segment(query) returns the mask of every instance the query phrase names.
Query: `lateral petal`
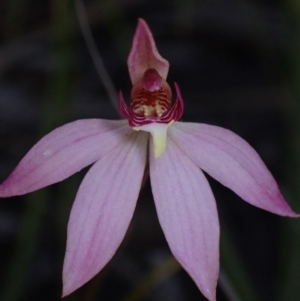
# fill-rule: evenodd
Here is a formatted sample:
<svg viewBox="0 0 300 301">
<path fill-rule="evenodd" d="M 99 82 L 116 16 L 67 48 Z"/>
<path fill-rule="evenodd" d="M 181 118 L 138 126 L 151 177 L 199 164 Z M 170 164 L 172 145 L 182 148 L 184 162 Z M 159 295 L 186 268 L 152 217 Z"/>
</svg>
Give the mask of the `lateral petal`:
<svg viewBox="0 0 300 301">
<path fill-rule="evenodd" d="M 86 120 L 80 120 L 67 124 L 56 129 L 42 138 L 25 156 L 5 182 L 0 185 L 0 197 L 6 197 L 28 193 L 63 180 L 68 177 L 97 160 L 123 141 L 127 139 L 127 135 L 132 131 L 125 120 L 120 121 L 116 121 L 96 119 L 90 119 Z"/>
<path fill-rule="evenodd" d="M 133 41 L 132 47 L 127 61 L 129 72 L 130 77 L 133 85 L 142 78 L 144 73 L 147 69 L 152 68 L 156 70 L 163 79 L 167 78 L 169 67 L 169 62 L 162 57 L 158 52 L 151 32 L 147 24 L 143 19 L 139 19 L 136 31 L 134 36 Z"/>
<path fill-rule="evenodd" d="M 71 213 L 68 226 L 68 234 L 66 252 L 63 271 L 63 296 L 68 295 L 94 277 L 112 257 L 123 239 L 130 223 L 139 193 L 146 162 L 146 150 L 148 135 L 145 133 L 132 133 L 129 140 L 119 145 L 93 165 L 85 177 L 78 191 Z"/>
<path fill-rule="evenodd" d="M 176 258 L 193 279 L 203 294 L 208 300 L 212 301 L 216 300 L 215 296 L 219 267 L 219 226 L 217 210 L 213 194 L 206 178 L 201 170 L 168 138 L 166 151 L 159 158 L 155 158 L 153 151 L 153 147 L 150 147 L 150 172 L 151 184 L 159 220 L 171 250 Z"/>
<path fill-rule="evenodd" d="M 169 129 L 170 136 L 177 146 L 203 170 L 222 184 L 232 190 L 243 199 L 253 205 L 276 214 L 293 217 L 299 216 L 289 206 L 284 199 L 280 192 L 277 184 L 273 177 L 255 150 L 243 139 L 229 130 L 219 127 L 205 124 L 187 123 L 177 123 Z"/>
</svg>

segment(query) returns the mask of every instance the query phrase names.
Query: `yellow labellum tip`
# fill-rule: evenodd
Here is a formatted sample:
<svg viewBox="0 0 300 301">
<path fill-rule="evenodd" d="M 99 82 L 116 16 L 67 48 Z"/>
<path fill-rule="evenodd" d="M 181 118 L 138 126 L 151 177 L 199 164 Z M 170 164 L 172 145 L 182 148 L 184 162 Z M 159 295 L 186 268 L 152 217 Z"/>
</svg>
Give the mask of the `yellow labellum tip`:
<svg viewBox="0 0 300 301">
<path fill-rule="evenodd" d="M 155 123 L 147 124 L 140 127 L 133 127 L 133 130 L 137 131 L 142 130 L 148 132 L 152 135 L 154 150 L 154 154 L 155 158 L 159 158 L 162 155 L 166 148 L 167 133 L 167 129 L 174 123 L 174 119 L 167 124 L 157 123 Z"/>
<path fill-rule="evenodd" d="M 162 154 L 164 151 L 166 147 L 166 132 L 164 133 L 151 133 L 152 135 L 154 147 L 154 152 L 155 158 L 159 158 Z"/>
</svg>

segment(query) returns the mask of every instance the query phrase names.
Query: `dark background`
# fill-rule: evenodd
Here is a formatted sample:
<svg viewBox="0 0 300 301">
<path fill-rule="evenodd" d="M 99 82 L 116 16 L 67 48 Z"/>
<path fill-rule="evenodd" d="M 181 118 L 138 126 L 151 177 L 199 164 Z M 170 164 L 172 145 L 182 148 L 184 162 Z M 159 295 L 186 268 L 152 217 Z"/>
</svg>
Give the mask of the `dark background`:
<svg viewBox="0 0 300 301">
<path fill-rule="evenodd" d="M 147 21 L 154 35 L 159 52 L 170 62 L 168 81 L 172 88 L 174 80 L 179 84 L 185 103 L 183 120 L 213 124 L 232 130 L 249 142 L 258 152 L 276 179 L 285 197 L 295 210 L 300 211 L 300 33 L 300 7 L 297 0 L 280 1 L 232 0 L 164 0 L 90 0 L 85 3 L 93 36 L 110 77 L 117 90 L 121 89 L 128 101 L 131 86 L 126 63 L 138 17 L 142 17 Z M 63 124 L 77 119 L 88 118 L 120 119 L 119 114 L 113 107 L 88 51 L 80 29 L 73 1 L 3 0 L 0 5 L 0 182 L 4 180 L 34 143 L 46 133 Z M 221 275 L 217 295 L 219 301 L 300 301 L 300 221 L 276 216 L 253 207 L 209 177 L 217 201 L 221 226 Z M 0 301 L 60 300 L 62 286 L 61 273 L 65 247 L 66 229 L 69 213 L 79 184 L 87 169 L 67 180 L 29 195 L 0 200 Z M 179 301 L 204 299 L 190 278 L 173 260 L 157 219 L 150 186 L 147 182 L 140 196 L 135 214 L 125 239 L 114 257 L 97 277 L 65 300 L 97 300 L 106 301 L 166 300 Z"/>
</svg>

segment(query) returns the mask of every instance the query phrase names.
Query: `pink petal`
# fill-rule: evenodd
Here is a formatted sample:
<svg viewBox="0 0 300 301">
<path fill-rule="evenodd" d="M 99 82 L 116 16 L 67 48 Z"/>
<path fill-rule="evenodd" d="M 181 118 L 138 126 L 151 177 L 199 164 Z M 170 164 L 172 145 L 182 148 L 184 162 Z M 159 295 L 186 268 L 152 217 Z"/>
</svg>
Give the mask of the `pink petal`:
<svg viewBox="0 0 300 301">
<path fill-rule="evenodd" d="M 63 273 L 63 296 L 68 295 L 94 277 L 113 256 L 125 235 L 133 213 L 139 193 L 146 162 L 146 150 L 148 135 L 145 133 L 139 133 L 133 132 L 126 142 L 125 141 L 116 147 L 97 162 L 93 166 L 89 171 L 83 181 L 79 189 L 71 213 L 68 228 L 68 235 L 66 252 Z"/>
<path fill-rule="evenodd" d="M 143 19 L 139 19 L 137 28 L 134 36 L 133 43 L 128 59 L 127 63 L 132 84 L 134 85 L 137 81 L 141 79 L 145 71 L 150 68 L 154 68 L 159 74 L 162 78 L 166 79 L 168 73 L 169 67 L 168 61 L 161 57 L 157 50 L 152 34 L 147 24 Z"/>
<path fill-rule="evenodd" d="M 6 181 L 0 187 L 0 197 L 6 197 L 24 194 L 63 180 L 78 171 L 97 160 L 117 145 L 126 139 L 126 134 L 133 131 L 128 126 L 126 121 L 115 121 L 94 119 L 88 120 L 79 120 L 65 125 L 56 129 L 41 139 L 25 156 Z"/>
<path fill-rule="evenodd" d="M 208 182 L 200 169 L 169 139 L 167 141 L 167 148 L 163 154 L 157 159 L 154 158 L 153 150 L 150 159 L 150 173 L 152 189 L 160 223 L 172 252 L 177 259 L 193 279 L 205 297 L 211 301 L 216 300 L 215 293 L 219 268 L 219 224 L 215 200 Z M 154 149 L 152 145 L 150 149 Z"/>
<path fill-rule="evenodd" d="M 202 169 L 225 186 L 232 190 L 243 199 L 253 205 L 276 214 L 293 217 L 298 216 L 289 206 L 285 201 L 279 190 L 277 183 L 255 150 L 244 140 L 232 132 L 223 128 L 204 124 L 188 123 L 176 123 L 171 127 L 169 132 L 172 139 L 181 150 Z"/>
</svg>

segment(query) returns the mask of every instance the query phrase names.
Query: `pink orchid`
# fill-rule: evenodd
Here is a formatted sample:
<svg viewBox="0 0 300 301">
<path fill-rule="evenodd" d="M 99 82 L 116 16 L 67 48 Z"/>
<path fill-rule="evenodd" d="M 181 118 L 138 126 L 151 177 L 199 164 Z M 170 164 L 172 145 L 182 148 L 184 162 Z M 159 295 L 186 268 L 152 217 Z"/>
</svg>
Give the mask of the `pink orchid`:
<svg viewBox="0 0 300 301">
<path fill-rule="evenodd" d="M 68 226 L 68 237 L 63 272 L 63 296 L 68 295 L 94 277 L 107 263 L 113 256 L 124 237 L 134 211 L 138 197 L 147 160 L 149 143 L 149 157 L 151 185 L 160 223 L 172 252 L 176 258 L 192 278 L 205 297 L 211 301 L 216 300 L 216 290 L 219 268 L 219 224 L 217 210 L 213 194 L 202 170 L 233 191 L 250 204 L 279 215 L 294 217 L 298 216 L 284 200 L 274 179 L 258 155 L 248 143 L 230 131 L 219 127 L 203 124 L 178 122 L 183 112 L 183 101 L 178 87 L 175 83 L 177 98 L 175 104 L 171 105 L 171 90 L 166 81 L 169 64 L 158 52 L 152 35 L 145 21 L 140 19 L 134 36 L 132 48 L 127 62 L 132 85 L 130 108 L 125 104 L 121 92 L 119 99 L 120 111 L 128 120 L 113 121 L 97 119 L 79 120 L 59 127 L 43 138 L 29 151 L 9 177 L 0 187 L 0 197 L 25 194 L 63 180 L 85 167 L 96 162 L 88 172 L 80 186 L 72 209 Z"/>
</svg>

